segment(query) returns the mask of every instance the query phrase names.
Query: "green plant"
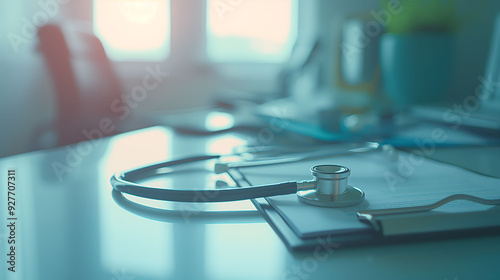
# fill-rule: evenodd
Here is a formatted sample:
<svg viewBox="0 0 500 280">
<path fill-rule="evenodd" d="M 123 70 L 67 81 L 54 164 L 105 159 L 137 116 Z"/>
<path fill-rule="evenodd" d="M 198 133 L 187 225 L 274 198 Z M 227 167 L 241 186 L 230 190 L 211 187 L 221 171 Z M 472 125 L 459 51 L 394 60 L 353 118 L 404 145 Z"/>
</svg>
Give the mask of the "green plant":
<svg viewBox="0 0 500 280">
<path fill-rule="evenodd" d="M 460 25 L 460 21 L 456 11 L 456 0 L 381 0 L 382 7 L 385 8 L 391 5 L 398 5 L 399 13 L 392 14 L 391 17 L 386 26 L 387 32 L 394 33 L 432 32 L 451 32 L 457 29 Z"/>
</svg>

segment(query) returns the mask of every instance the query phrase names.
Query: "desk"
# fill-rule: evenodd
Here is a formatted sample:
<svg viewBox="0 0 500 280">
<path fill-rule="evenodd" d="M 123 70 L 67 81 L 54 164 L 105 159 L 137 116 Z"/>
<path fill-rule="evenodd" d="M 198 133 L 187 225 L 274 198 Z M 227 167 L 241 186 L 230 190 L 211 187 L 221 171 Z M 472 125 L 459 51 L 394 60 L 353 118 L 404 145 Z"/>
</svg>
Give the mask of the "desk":
<svg viewBox="0 0 500 280">
<path fill-rule="evenodd" d="M 7 182 L 7 169 L 16 168 L 17 184 L 16 273 L 7 272 L 6 253 L 6 198 L 3 194 L 0 204 L 2 212 L 0 279 L 107 279 L 119 280 L 144 279 L 447 279 L 498 279 L 500 275 L 500 236 L 486 236 L 393 245 L 324 250 L 319 254 L 309 253 L 291 253 L 271 228 L 247 200 L 235 206 L 247 209 L 242 218 L 213 218 L 184 220 L 180 219 L 164 222 L 147 219 L 122 209 L 112 199 L 109 178 L 115 170 L 127 169 L 187 154 L 229 152 L 231 146 L 246 142 L 241 136 L 230 134 L 203 138 L 179 136 L 167 129 L 156 127 L 128 133 L 79 145 L 23 154 L 0 159 L 1 182 Z M 475 150 L 469 155 L 466 148 L 462 157 L 472 164 L 485 159 Z M 191 176 L 183 178 L 183 183 L 203 183 L 207 178 Z M 170 183 L 182 182 L 174 177 Z M 446 151 L 435 155 L 446 157 Z M 500 149 L 494 148 L 497 156 Z"/>
</svg>

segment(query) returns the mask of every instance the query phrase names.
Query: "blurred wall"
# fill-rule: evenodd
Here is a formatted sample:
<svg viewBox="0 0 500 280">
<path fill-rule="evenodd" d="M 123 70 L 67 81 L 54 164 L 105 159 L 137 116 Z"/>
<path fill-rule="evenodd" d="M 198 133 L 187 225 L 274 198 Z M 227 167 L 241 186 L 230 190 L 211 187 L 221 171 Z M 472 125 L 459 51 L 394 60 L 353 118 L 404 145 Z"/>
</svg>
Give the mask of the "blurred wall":
<svg viewBox="0 0 500 280">
<path fill-rule="evenodd" d="M 459 30 L 457 38 L 457 53 L 456 70 L 449 98 L 453 102 L 462 102 L 465 97 L 474 94 L 476 88 L 480 83 L 478 78 L 484 75 L 487 60 L 490 48 L 493 30 L 493 24 L 496 16 L 500 14 L 500 1 L 492 0 L 469 1 L 459 0 L 458 3 L 460 14 L 464 15 L 464 27 Z"/>
<path fill-rule="evenodd" d="M 0 111 L 3 122 L 0 122 L 0 157 L 29 151 L 35 149 L 35 136 L 49 124 L 55 116 L 54 91 L 50 75 L 45 67 L 45 63 L 37 49 L 36 27 L 51 22 L 66 24 L 74 22 L 91 24 L 92 16 L 92 0 L 34 0 L 18 1 L 8 0 L 0 2 L 0 73 L 1 92 Z M 211 102 L 213 96 L 221 87 L 266 94 L 277 90 L 274 78 L 278 75 L 279 68 L 254 69 L 253 67 L 237 68 L 215 68 L 199 62 L 196 57 L 187 56 L 185 49 L 191 47 L 176 43 L 175 36 L 198 36 L 198 33 L 191 34 L 188 29 L 195 18 L 204 19 L 199 9 L 193 8 L 202 0 L 172 0 L 171 5 L 176 5 L 176 10 L 185 12 L 173 16 L 182 23 L 178 30 L 172 31 L 171 60 L 167 63 L 147 62 L 141 63 L 115 62 L 115 70 L 121 81 L 124 95 L 129 95 L 133 87 L 142 84 L 143 78 L 147 73 L 147 67 L 170 73 L 168 78 L 148 93 L 148 97 L 133 110 L 137 116 L 150 112 L 203 106 Z"/>
<path fill-rule="evenodd" d="M 29 22 L 46 20 L 39 13 L 48 10 L 48 21 L 91 20 L 92 10 L 91 1 L 75 0 L 58 0 L 60 3 L 55 9 L 39 4 L 57 0 L 29 0 L 23 1 L 5 0 L 0 2 L 0 81 L 1 87 L 0 98 L 0 157 L 32 150 L 36 130 L 51 121 L 54 116 L 53 93 L 52 83 L 41 58 L 36 49 L 37 42 L 34 28 Z M 173 65 L 161 65 L 162 69 L 170 73 L 169 78 L 157 88 L 151 92 L 149 97 L 136 108 L 137 112 L 157 111 L 203 105 L 209 103 L 214 93 L 221 87 L 225 87 L 266 94 L 276 91 L 277 85 L 274 79 L 279 71 L 275 69 L 260 69 L 249 66 L 234 68 L 215 67 L 208 65 L 197 65 L 195 61 L 182 62 L 181 58 Z M 341 19 L 363 12 L 380 9 L 379 1 L 367 0 L 350 1 L 346 0 L 304 0 L 300 2 L 301 13 L 299 38 L 319 36 L 325 44 L 323 51 L 323 77 L 332 87 L 339 44 Z M 458 0 L 461 11 L 467 12 L 480 3 L 484 5 L 480 15 L 458 33 L 458 65 L 452 92 L 455 99 L 472 93 L 478 84 L 477 77 L 483 73 L 491 32 L 491 26 L 495 14 L 500 11 L 500 1 L 490 0 L 472 1 Z M 117 64 L 117 72 L 123 83 L 124 93 L 130 92 L 132 87 L 140 83 L 148 64 Z M 194 0 L 172 0 L 188 13 L 193 12 L 190 8 Z M 23 38 L 12 44 L 14 33 Z M 186 46 L 172 46 L 181 50 Z"/>
<path fill-rule="evenodd" d="M 453 83 L 448 96 L 448 102 L 459 102 L 468 95 L 473 94 L 479 83 L 478 77 L 484 73 L 485 65 L 490 45 L 493 24 L 495 16 L 500 13 L 500 1 L 494 0 L 480 0 L 476 1 L 460 0 L 455 0 L 457 4 L 457 13 L 463 17 L 464 25 L 457 30 L 456 38 L 457 46 L 457 56 L 455 73 L 453 75 Z M 340 23 L 347 17 L 371 11 L 377 12 L 381 10 L 381 1 L 363 0 L 354 1 L 340 0 L 335 1 L 327 0 L 318 0 L 318 5 L 322 8 L 318 8 L 317 25 L 319 35 L 326 44 L 325 56 L 323 68 L 324 79 L 331 82 L 329 86 L 336 87 L 333 79 L 336 75 L 337 54 L 340 42 Z"/>
<path fill-rule="evenodd" d="M 35 1 L 15 1 L 9 0 L 0 2 L 0 84 L 0 114 L 1 118 L 0 127 L 0 156 L 8 155 L 28 151 L 32 145 L 32 138 L 37 126 L 50 121 L 53 116 L 52 108 L 53 89 L 48 74 L 45 69 L 42 59 L 37 53 L 36 48 L 37 43 L 35 26 L 31 24 L 33 16 L 42 9 Z M 61 13 L 55 13 L 53 19 L 59 17 Z"/>
</svg>

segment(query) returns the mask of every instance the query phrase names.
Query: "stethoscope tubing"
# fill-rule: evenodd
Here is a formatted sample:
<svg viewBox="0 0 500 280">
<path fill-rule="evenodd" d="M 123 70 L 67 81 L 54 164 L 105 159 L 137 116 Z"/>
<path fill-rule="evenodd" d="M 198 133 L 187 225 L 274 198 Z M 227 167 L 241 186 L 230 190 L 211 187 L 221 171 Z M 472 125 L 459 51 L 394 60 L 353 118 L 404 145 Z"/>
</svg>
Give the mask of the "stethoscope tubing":
<svg viewBox="0 0 500 280">
<path fill-rule="evenodd" d="M 151 199 L 160 200 L 182 202 L 221 202 L 251 199 L 266 196 L 271 196 L 289 194 L 294 194 L 297 190 L 297 182 L 292 181 L 273 184 L 261 185 L 244 188 L 239 187 L 226 189 L 203 190 L 175 189 L 163 189 L 146 186 L 132 182 L 160 169 L 193 162 L 208 160 L 220 158 L 220 155 L 205 155 L 203 156 L 197 156 L 155 164 L 126 172 L 117 173 L 113 175 L 110 181 L 114 189 L 120 192 L 132 195 Z"/>
<path fill-rule="evenodd" d="M 222 202 L 251 199 L 272 196 L 291 194 L 296 193 L 299 189 L 304 190 L 310 188 L 313 181 L 303 181 L 299 182 L 293 181 L 284 182 L 248 187 L 239 187 L 220 189 L 201 190 L 187 189 L 171 189 L 157 188 L 139 184 L 134 182 L 140 179 L 150 176 L 159 174 L 162 169 L 184 164 L 195 162 L 221 158 L 221 155 L 200 155 L 159 163 L 147 166 L 133 170 L 114 174 L 110 181 L 113 189 L 120 192 L 149 199 L 182 202 Z M 270 165 L 304 160 L 329 155 L 334 155 L 350 153 L 361 153 L 376 150 L 381 146 L 377 143 L 367 142 L 360 146 L 354 147 L 345 151 L 316 152 L 309 155 L 271 160 L 264 160 L 253 162 L 247 162 L 228 164 L 216 164 L 215 169 L 215 173 L 226 172 L 230 169 L 235 168 L 252 167 Z M 360 198 L 364 197 L 363 193 L 358 190 L 359 194 L 363 194 Z M 334 204 L 332 199 L 329 203 Z"/>
</svg>

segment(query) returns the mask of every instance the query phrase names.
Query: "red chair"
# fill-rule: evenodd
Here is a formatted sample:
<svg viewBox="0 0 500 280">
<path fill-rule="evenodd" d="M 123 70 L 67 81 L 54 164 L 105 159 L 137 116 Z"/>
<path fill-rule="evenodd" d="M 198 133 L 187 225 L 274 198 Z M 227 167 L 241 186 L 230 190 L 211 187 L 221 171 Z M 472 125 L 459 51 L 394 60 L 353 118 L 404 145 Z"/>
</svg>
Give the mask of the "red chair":
<svg viewBox="0 0 500 280">
<path fill-rule="evenodd" d="M 64 29 L 57 25 L 49 24 L 39 28 L 38 33 L 40 51 L 43 55 L 52 79 L 55 90 L 56 110 L 56 118 L 52 128 L 57 136 L 57 145 L 66 145 L 88 140 L 92 138 L 101 137 L 117 134 L 120 123 L 119 114 L 111 109 L 112 102 L 120 99 L 122 95 L 121 87 L 110 62 L 99 39 L 90 32 L 74 29 Z M 103 121 L 108 123 L 107 129 L 100 129 Z M 113 123 L 110 130 L 108 118 Z M 89 138 L 89 134 L 94 135 Z"/>
</svg>

